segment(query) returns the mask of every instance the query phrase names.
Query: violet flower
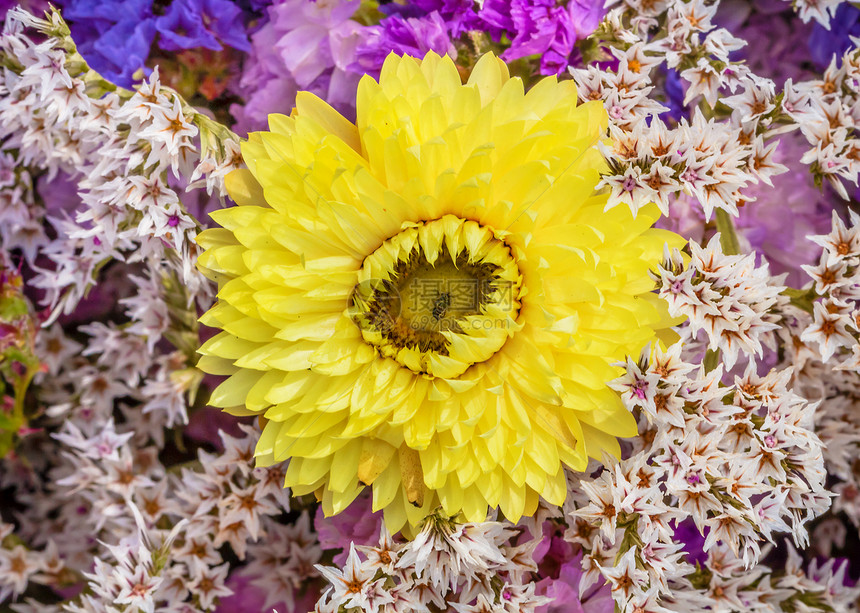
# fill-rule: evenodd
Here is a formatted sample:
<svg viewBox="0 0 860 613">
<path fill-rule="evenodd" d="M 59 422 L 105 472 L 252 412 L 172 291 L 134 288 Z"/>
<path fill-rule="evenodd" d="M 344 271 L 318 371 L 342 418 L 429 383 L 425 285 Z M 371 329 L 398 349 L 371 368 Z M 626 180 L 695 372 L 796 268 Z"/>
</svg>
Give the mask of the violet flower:
<svg viewBox="0 0 860 613">
<path fill-rule="evenodd" d="M 511 14 L 511 0 L 485 0 L 478 15 L 480 19 L 481 28 L 487 31 L 494 39 L 498 40 L 501 36 L 507 32 L 513 31 L 515 26 Z"/>
<path fill-rule="evenodd" d="M 686 107 L 683 102 L 685 94 L 684 87 L 678 71 L 674 69 L 661 67 L 661 71 L 665 73 L 664 90 L 666 95 L 666 99 L 663 103 L 670 109 L 666 113 L 666 115 L 676 121 L 680 121 L 680 119 L 685 117 L 689 119 L 689 114 Z"/>
<path fill-rule="evenodd" d="M 744 191 L 747 195 L 757 199 L 740 208 L 736 225 L 739 236 L 749 243 L 750 247 L 766 258 L 770 264 L 771 274 L 790 273 L 785 283 L 798 288 L 809 279 L 800 269 L 801 264 L 813 264 L 821 248 L 807 238 L 808 235 L 825 234 L 830 230 L 834 200 L 832 196 L 816 187 L 807 166 L 800 163 L 800 159 L 809 146 L 799 134 L 793 133 L 782 137 L 776 151 L 775 161 L 788 167 L 789 171 L 775 179 L 773 187 L 764 184 L 752 185 Z"/>
<path fill-rule="evenodd" d="M 705 538 L 699 531 L 692 520 L 686 520 L 678 523 L 674 531 L 674 540 L 683 544 L 687 562 L 694 565 L 698 563 L 703 566 L 707 561 L 708 555 L 703 549 Z"/>
<path fill-rule="evenodd" d="M 228 577 L 226 583 L 233 593 L 229 596 L 220 598 L 215 613 L 244 613 L 248 611 L 264 610 L 266 602 L 266 594 L 262 589 L 253 585 L 251 577 L 244 575 L 241 570 L 232 572 Z"/>
</svg>

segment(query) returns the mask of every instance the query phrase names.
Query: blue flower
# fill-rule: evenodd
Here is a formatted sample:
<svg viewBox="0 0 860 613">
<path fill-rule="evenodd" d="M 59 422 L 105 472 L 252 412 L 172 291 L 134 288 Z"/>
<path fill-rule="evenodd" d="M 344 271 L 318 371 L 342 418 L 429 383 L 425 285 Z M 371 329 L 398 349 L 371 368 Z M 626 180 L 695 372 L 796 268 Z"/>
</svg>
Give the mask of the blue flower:
<svg viewBox="0 0 860 613">
<path fill-rule="evenodd" d="M 81 54 L 91 67 L 107 79 L 122 87 L 131 87 L 134 82 L 132 75 L 145 65 L 155 33 L 155 25 L 152 13 L 152 0 L 69 0 L 64 9 L 64 16 L 68 19 L 73 37 Z"/>
<path fill-rule="evenodd" d="M 664 102 L 665 106 L 669 107 L 669 111 L 666 112 L 669 117 L 677 121 L 689 115 L 684 102 L 685 93 L 678 70 L 666 68 L 665 91 L 668 99 Z"/>
<path fill-rule="evenodd" d="M 860 36 L 860 9 L 849 3 L 844 3 L 839 6 L 830 24 L 832 29 L 828 30 L 816 22 L 809 40 L 809 46 L 812 60 L 819 69 L 827 68 L 834 54 L 840 59 L 845 52 L 853 46 L 850 39 L 853 36 Z"/>
<path fill-rule="evenodd" d="M 250 52 L 251 48 L 244 29 L 241 9 L 229 0 L 176 0 L 170 6 L 165 14 L 156 20 L 156 28 L 160 35 L 159 45 L 163 50 L 174 51 L 202 47 L 217 51 L 222 49 L 222 43 L 243 51 Z"/>
</svg>

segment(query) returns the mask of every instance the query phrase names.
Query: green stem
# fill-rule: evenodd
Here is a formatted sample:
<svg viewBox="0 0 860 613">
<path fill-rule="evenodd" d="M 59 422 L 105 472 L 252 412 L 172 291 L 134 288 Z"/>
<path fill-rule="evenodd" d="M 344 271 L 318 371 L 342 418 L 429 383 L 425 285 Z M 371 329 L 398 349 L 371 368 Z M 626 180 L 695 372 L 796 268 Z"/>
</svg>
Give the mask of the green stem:
<svg viewBox="0 0 860 613">
<path fill-rule="evenodd" d="M 736 255 L 740 254 L 740 246 L 733 222 L 728 212 L 722 209 L 716 209 L 716 219 L 717 229 L 720 233 L 720 242 L 724 255 Z"/>
<path fill-rule="evenodd" d="M 24 403 L 26 392 L 31 382 L 38 370 L 38 366 L 29 365 L 24 375 L 14 384 L 14 388 L 15 399 L 13 409 L 13 419 L 20 429 L 26 422 L 24 415 Z"/>
</svg>

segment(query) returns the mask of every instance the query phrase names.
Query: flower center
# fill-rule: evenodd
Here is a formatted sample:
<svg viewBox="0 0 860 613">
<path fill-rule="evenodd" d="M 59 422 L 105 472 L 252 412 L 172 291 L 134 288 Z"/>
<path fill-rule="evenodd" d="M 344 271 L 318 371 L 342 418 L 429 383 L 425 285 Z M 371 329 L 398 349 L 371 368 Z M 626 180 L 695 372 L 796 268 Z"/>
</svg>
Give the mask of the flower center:
<svg viewBox="0 0 860 613">
<path fill-rule="evenodd" d="M 365 259 L 349 308 L 349 314 L 361 331 L 364 340 L 375 347 L 381 356 L 397 360 L 402 365 L 419 374 L 448 378 L 459 376 L 472 365 L 490 359 L 519 327 L 516 320 L 520 307 L 521 275 L 509 248 L 492 230 L 477 223 L 449 215 L 437 220 L 416 224 L 409 224 Z"/>
</svg>

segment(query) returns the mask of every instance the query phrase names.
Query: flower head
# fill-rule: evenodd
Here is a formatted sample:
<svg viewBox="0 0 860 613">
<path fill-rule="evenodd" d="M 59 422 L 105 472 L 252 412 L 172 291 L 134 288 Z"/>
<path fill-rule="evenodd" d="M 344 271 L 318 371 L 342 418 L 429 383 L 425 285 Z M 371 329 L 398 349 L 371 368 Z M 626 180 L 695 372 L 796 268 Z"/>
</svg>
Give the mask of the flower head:
<svg viewBox="0 0 860 613">
<path fill-rule="evenodd" d="M 353 125 L 312 94 L 300 93 L 292 116 L 270 116 L 271 132 L 252 134 L 242 151 L 248 167 L 227 176 L 227 188 L 238 206 L 212 213 L 220 227 L 200 234 L 202 268 L 220 284 L 219 302 L 201 321 L 224 330 L 202 347 L 201 369 L 230 376 L 212 395 L 211 403 L 236 413 L 264 415 L 266 421 L 255 455 L 263 466 L 290 459 L 285 481 L 297 495 L 316 491 L 327 515 L 344 510 L 366 486 L 372 486 L 374 510 L 383 509 L 389 530 L 417 524 L 434 508 L 478 522 L 495 506 L 512 520 L 534 512 L 540 498 L 559 505 L 567 494 L 564 466 L 582 471 L 590 458 L 619 453 L 616 436 L 634 436 L 637 424 L 607 382 L 621 374 L 615 363 L 653 340 L 669 323 L 665 304 L 654 295 L 647 270 L 658 262 L 666 241 L 679 246 L 681 237 L 651 227 L 659 212 L 648 204 L 635 217 L 625 206 L 604 211 L 608 195 L 594 191 L 605 163 L 594 145 L 606 132 L 606 116 L 599 102 L 576 106 L 575 84 L 549 77 L 527 92 L 494 55 L 483 56 L 464 85 L 452 60 L 430 53 L 422 60 L 391 55 L 386 61 L 378 82 L 368 76 L 358 86 L 357 122 Z"/>
</svg>

